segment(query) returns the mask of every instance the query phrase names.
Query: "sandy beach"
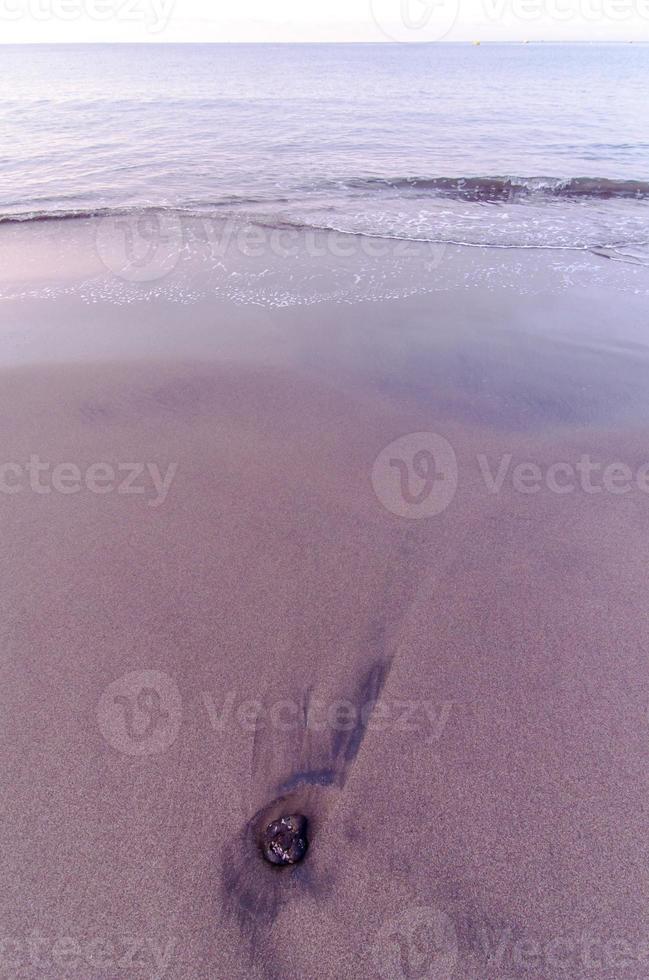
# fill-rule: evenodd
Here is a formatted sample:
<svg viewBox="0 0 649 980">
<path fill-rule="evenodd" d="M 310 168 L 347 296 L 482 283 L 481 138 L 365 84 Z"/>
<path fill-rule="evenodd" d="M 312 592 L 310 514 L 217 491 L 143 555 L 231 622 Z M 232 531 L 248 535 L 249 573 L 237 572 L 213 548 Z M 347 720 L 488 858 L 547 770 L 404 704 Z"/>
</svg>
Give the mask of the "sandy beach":
<svg viewBox="0 0 649 980">
<path fill-rule="evenodd" d="M 643 978 L 649 968 L 649 813 L 646 803 L 649 685 L 646 597 L 649 467 L 646 329 L 647 269 L 578 254 L 457 249 L 435 256 L 429 291 L 410 290 L 432 250 L 416 249 L 397 265 L 391 257 L 320 257 L 316 297 L 308 255 L 290 265 L 266 254 L 207 266 L 194 255 L 153 284 L 121 281 L 84 242 L 97 234 L 96 224 L 61 229 L 0 228 L 2 311 L 0 518 L 2 522 L 2 876 L 0 966 L 4 977 L 281 978 Z M 257 826 L 278 806 L 309 818 L 310 850 L 303 864 L 280 870 L 263 863 L 255 843 Z M 355 300 L 354 273 L 376 285 Z M 250 293 L 224 288 L 238 270 Z M 63 243 L 54 256 L 48 235 Z"/>
</svg>

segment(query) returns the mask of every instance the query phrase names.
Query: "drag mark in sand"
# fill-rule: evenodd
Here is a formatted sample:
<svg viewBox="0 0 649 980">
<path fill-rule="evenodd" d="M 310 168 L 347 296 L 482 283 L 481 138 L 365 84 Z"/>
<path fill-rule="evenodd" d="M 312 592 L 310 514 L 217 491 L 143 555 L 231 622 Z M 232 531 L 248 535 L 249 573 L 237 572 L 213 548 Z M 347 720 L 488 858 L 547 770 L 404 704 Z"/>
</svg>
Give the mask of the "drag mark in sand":
<svg viewBox="0 0 649 980">
<path fill-rule="evenodd" d="M 292 774 L 274 786 L 274 798 L 256 812 L 236 836 L 228 841 L 222 850 L 221 898 L 226 917 L 236 923 L 249 952 L 251 964 L 261 965 L 266 976 L 282 976 L 275 946 L 267 941 L 269 932 L 284 905 L 307 894 L 323 898 L 330 889 L 317 862 L 306 860 L 290 864 L 274 865 L 262 860 L 266 830 L 287 815 L 302 815 L 309 829 L 309 845 L 316 851 L 319 833 L 327 823 L 327 813 L 337 794 L 342 790 L 362 744 L 372 712 L 359 714 L 348 731 L 314 732 L 308 725 L 309 704 L 313 695 L 312 689 L 305 696 L 301 714 L 302 724 L 282 761 Z M 359 678 L 355 692 L 357 702 L 376 706 L 392 665 L 392 659 L 378 659 Z M 256 729 L 253 746 L 252 780 L 258 784 L 264 783 L 277 766 L 277 750 L 265 730 Z"/>
</svg>

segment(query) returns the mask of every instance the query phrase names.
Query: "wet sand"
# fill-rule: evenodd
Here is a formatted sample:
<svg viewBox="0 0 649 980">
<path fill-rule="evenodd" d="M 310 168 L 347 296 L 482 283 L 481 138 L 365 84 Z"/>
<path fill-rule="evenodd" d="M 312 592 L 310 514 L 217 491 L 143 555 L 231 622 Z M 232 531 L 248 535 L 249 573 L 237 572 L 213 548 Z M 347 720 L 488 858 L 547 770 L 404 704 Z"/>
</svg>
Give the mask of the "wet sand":
<svg viewBox="0 0 649 980">
<path fill-rule="evenodd" d="M 640 471 L 648 461 L 645 317 L 648 274 L 593 258 L 590 276 L 566 284 L 567 262 L 536 256 L 476 253 L 447 255 L 437 272 L 452 284 L 428 294 L 280 308 L 205 296 L 185 305 L 155 292 L 129 304 L 76 292 L 7 290 L 0 394 L 3 475 L 12 492 L 0 493 L 4 578 L 2 590 L 2 957 L 2 975 L 28 977 L 405 977 L 466 978 L 645 977 L 649 960 L 649 827 L 645 773 L 649 743 L 646 590 L 649 496 Z M 282 871 L 261 862 L 255 833 L 277 808 L 308 815 L 312 840 L 304 863 Z M 421 437 L 375 461 L 393 439 L 430 431 L 445 437 L 456 456 L 457 482 L 449 469 L 427 489 L 446 507 L 425 517 L 427 471 L 413 468 Z M 27 463 L 33 455 L 48 466 L 32 490 Z M 601 464 L 585 484 L 575 464 L 586 456 Z"/>
</svg>

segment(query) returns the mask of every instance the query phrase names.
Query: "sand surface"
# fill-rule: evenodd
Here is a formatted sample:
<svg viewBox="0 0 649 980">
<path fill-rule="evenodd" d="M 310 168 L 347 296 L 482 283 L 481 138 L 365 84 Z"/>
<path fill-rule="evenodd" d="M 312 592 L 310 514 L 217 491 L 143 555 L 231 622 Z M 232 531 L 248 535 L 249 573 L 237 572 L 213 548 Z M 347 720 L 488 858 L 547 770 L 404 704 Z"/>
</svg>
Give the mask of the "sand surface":
<svg viewBox="0 0 649 980">
<path fill-rule="evenodd" d="M 649 972 L 649 810 L 646 803 L 649 698 L 647 576 L 649 492 L 640 472 L 649 459 L 645 271 L 629 286 L 622 271 L 602 259 L 587 283 L 566 285 L 564 271 L 546 258 L 517 256 L 488 287 L 472 279 L 428 295 L 280 308 L 203 298 L 188 306 L 154 295 L 132 305 L 17 290 L 2 302 L 4 334 L 0 389 L 0 430 L 6 492 L 0 493 L 3 563 L 0 618 L 2 669 L 0 975 L 9 977 L 326 978 L 642 978 Z M 311 848 L 304 864 L 282 872 L 262 864 L 254 843 L 255 821 L 267 817 L 278 797 L 310 818 Z M 429 497 L 412 465 L 431 432 L 446 439 L 455 455 Z M 589 484 L 560 493 L 572 467 L 587 454 L 600 465 Z M 457 269 L 489 269 L 485 254 L 454 258 Z M 33 490 L 26 464 L 33 456 L 46 465 Z M 500 491 L 488 484 L 509 456 Z M 421 515 L 433 497 L 439 512 Z"/>
</svg>

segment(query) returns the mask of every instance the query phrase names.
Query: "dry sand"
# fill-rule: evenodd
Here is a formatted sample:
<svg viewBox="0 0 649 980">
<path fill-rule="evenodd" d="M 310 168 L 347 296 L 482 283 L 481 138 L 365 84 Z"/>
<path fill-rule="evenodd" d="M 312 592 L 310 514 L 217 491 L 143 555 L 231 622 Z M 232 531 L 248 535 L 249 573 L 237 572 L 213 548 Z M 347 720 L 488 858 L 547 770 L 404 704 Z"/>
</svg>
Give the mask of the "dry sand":
<svg viewBox="0 0 649 980">
<path fill-rule="evenodd" d="M 494 471 L 504 453 L 542 468 L 583 457 L 628 464 L 634 475 L 648 459 L 646 345 L 640 342 L 646 298 L 622 288 L 610 263 L 596 266 L 602 283 L 564 289 L 548 259 L 517 257 L 547 289 L 517 289 L 518 266 L 506 285 L 462 288 L 374 303 L 273 309 L 204 300 L 186 307 L 152 295 L 144 305 L 88 304 L 74 294 L 5 300 L 6 345 L 0 388 L 1 461 L 24 466 L 29 458 L 79 467 L 81 489 L 45 492 L 31 490 L 24 469 L 3 472 L 17 492 L 0 494 L 4 580 L 2 590 L 2 802 L 1 967 L 7 977 L 370 978 L 646 977 L 649 970 L 649 809 L 646 802 L 649 686 L 646 584 L 649 494 L 635 485 L 629 492 L 520 492 L 507 478 L 500 493 L 489 493 L 477 459 L 483 453 Z M 432 431 L 446 437 L 458 458 L 458 489 L 445 510 L 421 520 L 403 516 L 393 465 L 371 477 L 377 454 L 403 434 Z M 311 846 L 306 862 L 286 871 L 264 865 L 254 845 L 255 821 L 269 816 L 278 797 L 310 818 Z M 153 464 L 155 474 L 174 473 L 163 499 L 147 469 L 135 480 L 145 493 L 97 492 L 89 467 Z M 476 254 L 459 261 L 486 268 L 487 258 Z"/>
</svg>

